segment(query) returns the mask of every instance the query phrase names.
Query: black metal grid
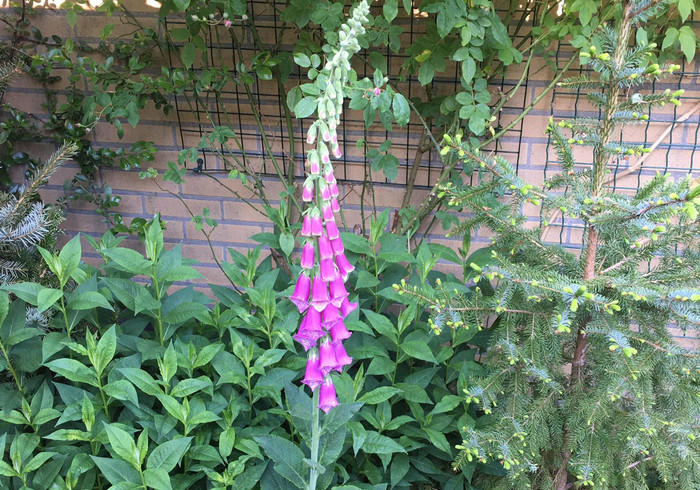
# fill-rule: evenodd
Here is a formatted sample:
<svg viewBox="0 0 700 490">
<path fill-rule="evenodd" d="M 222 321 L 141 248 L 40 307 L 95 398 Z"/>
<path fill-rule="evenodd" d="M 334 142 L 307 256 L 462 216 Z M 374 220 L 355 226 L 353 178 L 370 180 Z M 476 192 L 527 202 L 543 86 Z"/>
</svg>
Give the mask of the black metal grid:
<svg viewBox="0 0 700 490">
<path fill-rule="evenodd" d="M 365 130 L 361 111 L 352 111 L 345 108 L 339 140 L 344 155 L 334 163 L 338 180 L 347 183 L 360 183 L 370 174 L 372 181 L 401 186 L 406 186 L 424 128 L 422 122 L 414 118 L 403 128 L 394 127 L 391 132 L 385 130 L 377 120 L 369 130 Z M 189 94 L 176 98 L 175 107 L 178 115 L 180 140 L 183 148 L 196 146 L 202 136 L 210 130 L 207 114 L 218 125 L 229 125 L 241 140 L 241 148 L 217 148 L 220 152 L 240 158 L 244 156 L 264 175 L 277 175 L 264 148 L 260 132 L 253 118 L 248 95 L 243 86 L 233 85 L 203 105 Z M 273 142 L 273 154 L 285 175 L 289 172 L 291 156 L 281 101 L 276 83 L 257 80 L 250 88 L 250 95 L 262 116 L 263 127 Z M 206 64 L 217 65 L 222 59 L 229 67 L 235 67 L 241 60 L 248 61 L 258 50 L 249 27 L 234 27 L 235 35 L 239 42 L 235 48 L 230 38 L 224 39 L 225 29 L 209 27 L 206 33 L 208 52 Z M 281 51 L 292 51 L 294 39 L 282 30 L 278 12 L 284 9 L 285 3 L 281 1 L 248 0 L 249 11 L 255 20 L 256 34 L 268 44 L 279 44 Z M 387 139 L 392 141 L 391 153 L 399 159 L 400 171 L 396 181 L 388 182 L 382 174 L 372 174 L 366 155 L 368 150 L 376 148 Z M 399 70 L 406 58 L 405 53 L 393 53 L 387 47 L 380 52 L 386 57 L 389 78 L 409 98 L 426 98 L 425 90 L 414 75 L 398 81 Z M 414 188 L 427 189 L 437 180 L 442 168 L 439 156 L 431 146 L 421 157 L 419 171 L 414 183 Z M 503 155 L 517 167 L 521 162 L 520 150 L 523 137 L 523 120 L 505 133 L 499 145 L 493 145 L 492 151 Z M 437 74 L 430 87 L 434 96 L 456 93 L 461 90 L 458 63 L 452 63 L 444 73 Z M 304 134 L 309 121 L 294 119 L 295 177 L 303 176 L 302 162 L 307 149 Z M 402 45 L 410 44 L 426 30 L 421 15 L 403 16 L 393 22 L 404 29 Z M 494 126 L 500 128 L 510 116 L 523 111 L 527 102 L 528 77 L 518 89 L 523 95 L 513 97 L 502 109 Z M 203 171 L 225 171 L 224 165 L 211 149 L 202 149 Z M 508 92 L 518 82 L 504 74 L 489 87 L 493 94 Z M 355 67 L 359 77 L 372 77 L 373 71 L 363 51 L 356 56 Z M 286 87 L 307 81 L 305 71 L 294 67 Z M 535 15 L 536 11 L 520 9 L 514 17 Z M 527 41 L 530 28 L 525 28 L 515 41 Z M 185 23 L 180 19 L 167 19 L 172 27 L 181 27 Z M 361 149 L 356 149 L 356 142 L 362 138 L 365 142 Z M 511 31 L 515 32 L 517 22 L 512 22 Z"/>
</svg>

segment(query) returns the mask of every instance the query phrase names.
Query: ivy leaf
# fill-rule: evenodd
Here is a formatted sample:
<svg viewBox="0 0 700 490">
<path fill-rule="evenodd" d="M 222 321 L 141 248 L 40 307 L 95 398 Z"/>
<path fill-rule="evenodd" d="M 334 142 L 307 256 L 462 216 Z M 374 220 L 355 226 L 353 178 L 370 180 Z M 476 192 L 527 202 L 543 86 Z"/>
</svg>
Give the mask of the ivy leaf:
<svg viewBox="0 0 700 490">
<path fill-rule="evenodd" d="M 394 113 L 394 117 L 397 124 L 402 127 L 409 123 L 410 117 L 410 108 L 407 99 L 401 94 L 395 93 L 393 99 L 392 104 L 392 108 Z"/>
</svg>

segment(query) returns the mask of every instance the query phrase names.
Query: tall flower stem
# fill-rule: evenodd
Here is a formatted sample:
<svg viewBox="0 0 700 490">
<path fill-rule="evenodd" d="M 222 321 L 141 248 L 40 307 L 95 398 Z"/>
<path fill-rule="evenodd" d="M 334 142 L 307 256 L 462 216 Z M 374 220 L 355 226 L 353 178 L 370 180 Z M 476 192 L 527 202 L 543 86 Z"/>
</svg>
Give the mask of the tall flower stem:
<svg viewBox="0 0 700 490">
<path fill-rule="evenodd" d="M 311 454 L 311 460 L 314 466 L 311 467 L 309 477 L 309 485 L 308 490 L 316 490 L 316 485 L 318 476 L 318 472 L 316 468 L 318 464 L 320 431 L 320 409 L 318 408 L 319 402 L 319 395 L 320 391 L 318 389 L 313 391 L 312 414 Z"/>
</svg>

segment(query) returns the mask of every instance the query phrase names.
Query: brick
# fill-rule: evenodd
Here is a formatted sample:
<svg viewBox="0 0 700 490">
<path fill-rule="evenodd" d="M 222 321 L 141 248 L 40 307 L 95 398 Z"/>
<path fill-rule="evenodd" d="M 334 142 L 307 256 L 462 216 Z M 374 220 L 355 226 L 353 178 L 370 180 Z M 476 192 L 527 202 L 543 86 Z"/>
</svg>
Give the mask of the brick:
<svg viewBox="0 0 700 490">
<path fill-rule="evenodd" d="M 249 238 L 251 236 L 263 231 L 259 225 L 243 225 L 219 223 L 210 235 L 210 239 L 217 244 L 226 244 L 233 247 L 237 244 L 258 244 Z M 203 232 L 197 231 L 194 223 L 190 222 L 185 222 L 185 236 L 188 241 L 192 241 L 193 243 L 206 241 Z M 211 227 L 206 227 L 207 232 L 211 230 Z"/>
<path fill-rule="evenodd" d="M 167 197 L 160 195 L 146 195 L 144 199 L 145 210 L 146 214 L 151 215 L 160 212 L 164 218 L 172 217 L 185 218 L 189 219 L 191 216 L 182 201 L 174 197 Z M 186 199 L 185 202 L 192 213 L 201 214 L 204 208 L 209 208 L 210 212 L 210 217 L 217 220 L 221 219 L 221 211 L 219 201 L 214 201 Z"/>
<path fill-rule="evenodd" d="M 182 250 L 183 256 L 197 261 L 198 265 L 205 264 L 215 265 L 212 252 L 208 245 L 204 245 L 182 244 Z M 225 247 L 221 246 L 214 246 L 214 252 L 218 260 L 221 261 L 224 259 L 224 255 Z"/>
</svg>

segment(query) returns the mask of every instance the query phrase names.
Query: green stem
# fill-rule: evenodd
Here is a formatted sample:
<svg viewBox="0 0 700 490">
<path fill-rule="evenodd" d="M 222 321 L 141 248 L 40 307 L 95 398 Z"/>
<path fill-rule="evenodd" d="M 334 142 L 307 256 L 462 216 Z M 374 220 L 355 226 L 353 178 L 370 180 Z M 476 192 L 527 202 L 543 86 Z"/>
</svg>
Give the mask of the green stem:
<svg viewBox="0 0 700 490">
<path fill-rule="evenodd" d="M 98 389 L 99 389 L 104 408 L 105 412 L 105 416 L 108 422 L 110 421 L 110 417 L 109 412 L 107 400 L 105 394 L 103 387 L 101 376 L 102 375 L 97 374 Z"/>
<path fill-rule="evenodd" d="M 156 274 L 156 268 L 153 264 L 152 271 L 152 279 L 157 301 L 158 301 L 159 305 L 157 309 L 156 327 L 156 331 L 160 345 L 164 347 L 163 328 L 162 314 L 161 295 L 160 286 Z"/>
<path fill-rule="evenodd" d="M 311 446 L 311 460 L 314 465 L 310 470 L 308 490 L 316 490 L 317 479 L 318 477 L 318 472 L 315 466 L 318 464 L 319 443 L 320 437 L 320 425 L 319 421 L 320 417 L 320 409 L 318 409 L 320 388 L 313 391 L 312 412 L 312 423 Z"/>
<path fill-rule="evenodd" d="M 0 343 L 0 350 L 7 363 L 8 369 L 10 371 L 21 394 L 24 395 L 24 390 L 10 358 L 6 349 L 4 345 L 1 341 Z"/>
<path fill-rule="evenodd" d="M 66 332 L 69 339 L 70 341 L 71 332 L 71 328 L 68 320 L 64 297 L 62 295 L 60 299 L 60 304 L 61 310 L 63 315 L 66 328 Z"/>
</svg>

